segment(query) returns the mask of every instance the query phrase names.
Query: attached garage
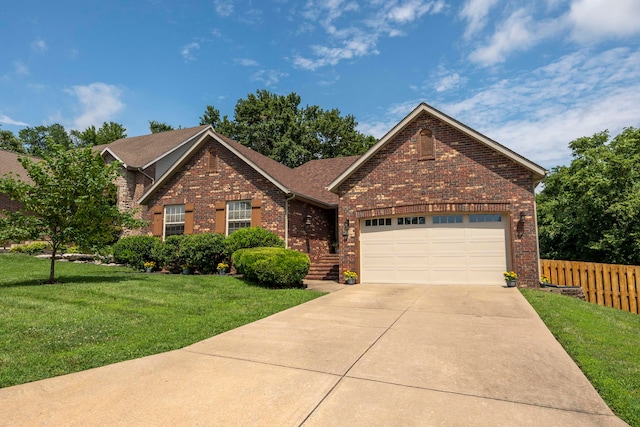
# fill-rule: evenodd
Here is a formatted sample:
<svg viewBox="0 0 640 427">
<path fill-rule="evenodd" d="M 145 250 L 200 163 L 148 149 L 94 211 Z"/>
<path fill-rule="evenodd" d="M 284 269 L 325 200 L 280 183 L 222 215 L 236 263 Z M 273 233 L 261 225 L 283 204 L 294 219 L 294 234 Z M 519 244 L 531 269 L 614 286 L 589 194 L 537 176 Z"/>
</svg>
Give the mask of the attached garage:
<svg viewBox="0 0 640 427">
<path fill-rule="evenodd" d="M 360 223 L 360 263 L 362 283 L 402 284 L 493 285 L 504 283 L 502 274 L 508 267 L 509 252 L 507 230 L 507 215 L 492 213 L 471 213 L 467 214 L 414 215 L 409 216 L 372 218 L 362 219 Z"/>
</svg>

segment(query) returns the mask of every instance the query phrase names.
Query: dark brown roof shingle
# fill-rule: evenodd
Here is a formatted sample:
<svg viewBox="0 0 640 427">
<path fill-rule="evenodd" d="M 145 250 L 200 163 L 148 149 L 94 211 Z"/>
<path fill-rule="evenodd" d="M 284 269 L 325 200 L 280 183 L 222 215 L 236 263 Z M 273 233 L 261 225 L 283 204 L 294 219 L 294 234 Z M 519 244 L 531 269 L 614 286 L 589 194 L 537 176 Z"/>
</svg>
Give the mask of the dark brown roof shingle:
<svg viewBox="0 0 640 427">
<path fill-rule="evenodd" d="M 135 167 L 141 167 L 145 166 L 154 160 L 174 150 L 190 139 L 207 129 L 210 125 L 201 125 L 201 126 L 157 133 L 153 134 L 120 139 L 108 144 L 94 147 L 94 149 L 101 151 L 107 148 L 128 166 Z"/>
</svg>

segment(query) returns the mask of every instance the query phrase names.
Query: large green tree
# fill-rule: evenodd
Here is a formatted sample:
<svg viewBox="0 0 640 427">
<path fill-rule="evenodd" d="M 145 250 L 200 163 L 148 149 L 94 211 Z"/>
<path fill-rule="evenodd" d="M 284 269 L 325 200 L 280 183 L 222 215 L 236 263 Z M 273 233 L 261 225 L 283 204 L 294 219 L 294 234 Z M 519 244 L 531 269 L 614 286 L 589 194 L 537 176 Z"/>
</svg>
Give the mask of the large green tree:
<svg viewBox="0 0 640 427">
<path fill-rule="evenodd" d="M 19 137 L 22 141 L 27 153 L 34 156 L 43 157 L 48 155 L 56 150 L 54 147 L 61 146 L 67 149 L 73 148 L 73 142 L 63 126 L 57 123 L 47 126 L 42 125 L 33 127 L 27 127 L 19 131 Z"/>
<path fill-rule="evenodd" d="M 112 242 L 114 229 L 121 227 L 136 228 L 142 225 L 140 221 L 134 220 L 132 212 L 121 212 L 114 200 L 114 181 L 121 166 L 117 161 L 105 165 L 101 156 L 88 148 L 67 150 L 64 146 L 51 146 L 49 152 L 42 161 L 34 161 L 27 157 L 21 157 L 20 161 L 32 182 L 27 182 L 10 175 L 0 178 L 0 193 L 6 194 L 13 200 L 20 203 L 21 207 L 17 212 L 4 211 L 0 218 L 0 240 L 20 241 L 30 239 L 47 240 L 52 251 L 50 268 L 49 283 L 55 283 L 55 257 L 63 245 L 73 243 L 83 247 L 97 249 Z"/>
<path fill-rule="evenodd" d="M 93 124 L 82 132 L 75 130 L 70 131 L 70 135 L 74 141 L 75 146 L 80 147 L 91 147 L 97 145 L 107 144 L 117 140 L 127 137 L 126 129 L 120 124 L 112 121 L 108 122 L 104 122 L 98 130 Z"/>
<path fill-rule="evenodd" d="M 342 116 L 338 109 L 325 110 L 318 106 L 300 106 L 301 98 L 295 93 L 284 95 L 278 95 L 265 90 L 259 90 L 254 94 L 250 94 L 244 99 L 237 100 L 232 121 L 226 115 L 221 120 L 219 111 L 212 106 L 207 106 L 200 124 L 213 124 L 217 131 L 279 162 L 291 167 L 296 167 L 310 160 L 362 154 L 376 142 L 375 137 L 365 135 L 356 130 L 357 123 L 353 115 Z"/>
<path fill-rule="evenodd" d="M 154 121 L 156 120 L 150 120 L 149 123 L 149 128 L 152 134 L 153 133 L 157 133 L 174 130 L 174 127 L 164 122 Z"/>
<path fill-rule="evenodd" d="M 549 258 L 583 261 L 640 265 L 640 129 L 628 128 L 611 140 L 607 131 L 574 140 L 569 144 L 572 151 L 573 159 L 570 165 L 555 167 L 544 182 L 544 190 L 537 196 L 541 256 Z"/>
<path fill-rule="evenodd" d="M 11 151 L 24 154 L 26 152 L 23 145 L 21 140 L 17 138 L 13 132 L 8 130 L 4 130 L 0 129 L 0 149 Z"/>
</svg>

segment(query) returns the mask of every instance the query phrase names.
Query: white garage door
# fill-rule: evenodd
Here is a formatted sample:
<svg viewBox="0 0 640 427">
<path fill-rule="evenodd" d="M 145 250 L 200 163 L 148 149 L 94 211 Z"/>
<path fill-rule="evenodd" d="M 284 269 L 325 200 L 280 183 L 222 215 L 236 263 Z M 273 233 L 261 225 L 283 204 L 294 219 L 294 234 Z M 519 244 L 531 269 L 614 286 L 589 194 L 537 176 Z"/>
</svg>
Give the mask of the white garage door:
<svg viewBox="0 0 640 427">
<path fill-rule="evenodd" d="M 467 214 L 461 215 L 412 216 L 375 218 L 362 220 L 360 225 L 361 283 L 448 284 L 472 284 L 493 285 L 505 282 L 502 275 L 507 268 L 508 251 L 506 233 L 506 215 L 494 214 Z"/>
</svg>

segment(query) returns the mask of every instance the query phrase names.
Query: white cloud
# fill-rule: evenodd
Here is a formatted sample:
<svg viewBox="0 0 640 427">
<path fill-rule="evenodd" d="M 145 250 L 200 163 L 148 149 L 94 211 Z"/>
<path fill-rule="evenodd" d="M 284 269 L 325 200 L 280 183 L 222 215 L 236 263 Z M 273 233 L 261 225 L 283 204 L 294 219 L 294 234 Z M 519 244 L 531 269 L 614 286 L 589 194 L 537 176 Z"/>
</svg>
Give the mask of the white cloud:
<svg viewBox="0 0 640 427">
<path fill-rule="evenodd" d="M 275 85 L 283 78 L 288 76 L 290 74 L 277 70 L 259 70 L 252 75 L 251 80 L 254 81 L 258 81 L 264 83 L 265 86 L 270 87 Z"/>
<path fill-rule="evenodd" d="M 569 19 L 573 26 L 573 36 L 576 41 L 587 42 L 605 38 L 618 37 L 629 37 L 640 33 L 640 0 L 574 0 L 571 5 Z"/>
<path fill-rule="evenodd" d="M 226 17 L 231 15 L 234 10 L 233 0 L 214 0 L 214 7 L 217 14 L 222 17 Z"/>
<path fill-rule="evenodd" d="M 496 4 L 498 0 L 468 0 L 465 4 L 460 12 L 459 16 L 467 21 L 467 27 L 465 30 L 464 38 L 468 38 L 480 31 L 484 28 L 487 22 L 487 18 L 491 8 Z"/>
<path fill-rule="evenodd" d="M 83 130 L 92 125 L 99 127 L 103 122 L 112 120 L 124 108 L 124 104 L 121 100 L 122 94 L 122 90 L 115 86 L 99 82 L 83 86 L 74 86 L 65 92 L 74 95 L 77 99 L 81 112 L 79 116 L 73 119 L 73 129 Z"/>
<path fill-rule="evenodd" d="M 473 62 L 483 65 L 492 65 L 496 63 L 504 62 L 508 54 L 517 50 L 525 50 L 533 44 L 537 34 L 532 31 L 533 20 L 529 14 L 525 9 L 519 9 L 511 14 L 502 24 L 490 39 L 489 44 L 478 48 L 470 54 L 469 59 Z"/>
<path fill-rule="evenodd" d="M 445 2 L 441 0 L 409 0 L 373 1 L 361 6 L 354 1 L 336 0 L 315 1 L 309 0 L 301 16 L 308 21 L 302 23 L 306 31 L 310 31 L 309 22 L 319 23 L 328 36 L 327 42 L 322 44 L 315 44 L 311 46 L 312 55 L 294 55 L 293 60 L 294 67 L 310 70 L 315 70 L 322 67 L 335 65 L 344 60 L 378 54 L 377 44 L 381 36 L 396 37 L 405 34 L 405 27 L 421 18 L 427 13 L 432 14 L 441 13 L 445 7 Z M 358 12 L 357 18 L 346 20 L 345 15 Z M 343 20 L 348 22 L 346 26 L 340 28 L 339 23 Z"/>
<path fill-rule="evenodd" d="M 200 48 L 200 44 L 196 42 L 193 42 L 186 45 L 182 48 L 181 53 L 183 57 L 186 61 L 191 61 L 196 59 L 193 53 L 195 51 L 199 49 Z"/>
<path fill-rule="evenodd" d="M 255 67 L 259 65 L 260 64 L 256 61 L 252 59 L 246 58 L 236 58 L 232 61 L 236 64 L 247 67 Z"/>
<path fill-rule="evenodd" d="M 450 73 L 443 69 L 439 77 L 434 84 L 434 89 L 438 92 L 443 92 L 448 91 L 457 87 L 464 83 L 467 79 L 462 77 L 456 72 Z"/>
<path fill-rule="evenodd" d="M 45 41 L 41 39 L 36 39 L 38 40 L 34 40 L 31 44 L 31 49 L 35 52 L 41 53 L 46 51 L 47 49 L 47 45 Z"/>
<path fill-rule="evenodd" d="M 17 75 L 21 75 L 25 76 L 30 74 L 30 70 L 29 69 L 25 64 L 20 61 L 14 61 L 14 70 Z"/>
<path fill-rule="evenodd" d="M 4 114 L 0 114 L 0 124 L 14 125 L 19 126 L 29 126 L 27 123 L 15 120 Z"/>
<path fill-rule="evenodd" d="M 393 22 L 404 23 L 412 22 L 421 17 L 432 9 L 440 11 L 445 2 L 425 2 L 421 0 L 411 0 L 404 3 L 392 7 L 387 14 L 388 19 Z"/>
</svg>

